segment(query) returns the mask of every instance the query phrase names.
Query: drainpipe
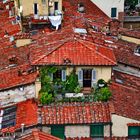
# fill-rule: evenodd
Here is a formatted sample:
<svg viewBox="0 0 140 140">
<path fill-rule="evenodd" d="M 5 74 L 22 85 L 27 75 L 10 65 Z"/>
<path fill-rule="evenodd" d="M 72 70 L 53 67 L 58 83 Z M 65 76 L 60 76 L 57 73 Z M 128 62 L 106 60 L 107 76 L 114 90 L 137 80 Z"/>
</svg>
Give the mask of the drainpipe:
<svg viewBox="0 0 140 140">
<path fill-rule="evenodd" d="M 110 139 L 112 139 L 112 127 L 113 123 L 111 121 L 110 126 Z"/>
</svg>

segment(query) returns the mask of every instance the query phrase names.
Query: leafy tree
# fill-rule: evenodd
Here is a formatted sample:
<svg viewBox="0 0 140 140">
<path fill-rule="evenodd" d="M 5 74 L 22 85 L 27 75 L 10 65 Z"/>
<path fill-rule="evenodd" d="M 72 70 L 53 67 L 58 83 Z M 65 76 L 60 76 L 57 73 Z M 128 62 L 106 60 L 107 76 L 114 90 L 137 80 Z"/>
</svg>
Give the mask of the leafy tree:
<svg viewBox="0 0 140 140">
<path fill-rule="evenodd" d="M 138 0 L 125 0 L 125 5 L 129 5 L 134 7 L 138 4 Z"/>
</svg>

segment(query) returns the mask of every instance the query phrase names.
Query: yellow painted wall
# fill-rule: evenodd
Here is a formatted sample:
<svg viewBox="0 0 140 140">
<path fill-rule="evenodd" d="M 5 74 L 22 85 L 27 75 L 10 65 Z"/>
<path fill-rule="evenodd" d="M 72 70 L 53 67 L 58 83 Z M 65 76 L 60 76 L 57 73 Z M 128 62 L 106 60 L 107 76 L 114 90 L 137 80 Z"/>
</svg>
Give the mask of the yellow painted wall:
<svg viewBox="0 0 140 140">
<path fill-rule="evenodd" d="M 48 7 L 48 0 L 46 0 L 46 3 L 44 4 L 43 5 L 42 0 L 19 0 L 21 1 L 20 5 L 21 4 L 23 8 L 23 16 L 27 16 L 31 14 L 34 14 L 34 3 L 37 3 L 38 5 L 38 15 L 48 15 L 48 10 L 49 12 Z M 61 9 L 62 11 L 62 0 L 54 0 L 57 2 L 58 1 L 59 2 L 59 6 L 58 6 L 60 11 Z M 53 11 L 54 13 L 54 8 L 53 7 L 49 9 L 51 10 L 49 11 Z"/>
<path fill-rule="evenodd" d="M 99 79 L 103 79 L 107 82 L 110 78 L 111 80 L 111 72 L 112 68 L 110 67 L 100 66 L 96 66 L 94 67 L 77 67 L 76 69 L 77 73 L 79 69 L 95 69 L 97 73 L 97 82 Z"/>
<path fill-rule="evenodd" d="M 17 40 L 16 41 L 16 46 L 18 47 L 30 44 L 31 43 L 31 39 L 19 39 Z"/>
<path fill-rule="evenodd" d="M 123 40 L 134 43 L 139 44 L 140 44 L 140 39 L 138 39 L 133 37 L 123 36 L 122 34 L 121 39 Z"/>
<path fill-rule="evenodd" d="M 104 79 L 107 83 L 111 78 L 112 67 L 110 66 L 94 66 L 96 67 L 90 66 L 92 67 L 76 67 L 76 72 L 78 75 L 78 71 L 82 69 L 95 69 L 96 71 L 96 79 L 97 77 L 96 81 L 92 81 L 92 86 L 100 79 Z M 66 72 L 68 76 L 73 69 L 72 67 L 67 67 Z M 81 81 L 80 83 L 81 87 L 83 83 Z"/>
<path fill-rule="evenodd" d="M 91 76 L 92 87 L 94 87 L 95 84 L 96 86 L 96 84 L 99 79 L 104 79 L 107 83 L 111 78 L 112 67 L 110 66 L 93 66 L 95 67 L 91 66 L 85 66 L 83 67 L 77 66 L 75 67 L 76 73 L 77 74 L 79 73 L 77 72 L 83 69 L 92 69 L 96 70 L 96 79 L 97 80 L 93 81 Z M 73 67 L 67 66 L 65 67 L 59 67 L 60 69 L 63 68 L 61 69 L 65 68 L 66 70 L 66 75 L 71 75 L 69 74 L 73 71 Z M 83 87 L 83 81 L 81 81 L 83 80 L 79 81 L 80 86 Z"/>
</svg>

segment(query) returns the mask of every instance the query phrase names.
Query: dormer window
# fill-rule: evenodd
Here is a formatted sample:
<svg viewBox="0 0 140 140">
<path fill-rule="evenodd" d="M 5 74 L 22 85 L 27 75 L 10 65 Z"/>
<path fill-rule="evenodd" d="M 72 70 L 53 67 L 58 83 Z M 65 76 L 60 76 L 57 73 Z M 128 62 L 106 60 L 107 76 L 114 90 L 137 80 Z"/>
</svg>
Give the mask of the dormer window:
<svg viewBox="0 0 140 140">
<path fill-rule="evenodd" d="M 140 56 L 140 45 L 138 45 L 134 52 L 135 55 Z"/>
</svg>

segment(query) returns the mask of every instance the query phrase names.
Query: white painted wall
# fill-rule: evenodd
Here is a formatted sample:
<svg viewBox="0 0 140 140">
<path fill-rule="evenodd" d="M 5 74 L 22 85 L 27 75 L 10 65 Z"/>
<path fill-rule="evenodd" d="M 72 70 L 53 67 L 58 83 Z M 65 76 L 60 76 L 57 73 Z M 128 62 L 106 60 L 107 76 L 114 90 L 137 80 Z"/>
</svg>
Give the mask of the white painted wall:
<svg viewBox="0 0 140 140">
<path fill-rule="evenodd" d="M 112 124 L 113 122 L 112 129 L 112 136 L 120 137 L 124 137 L 128 136 L 128 128 L 127 124 L 130 123 L 140 123 L 140 121 L 135 120 L 128 118 L 120 116 L 113 114 L 112 117 Z"/>
<path fill-rule="evenodd" d="M 99 7 L 104 13 L 110 17 L 111 17 L 111 8 L 115 8 L 116 6 L 117 10 L 117 19 L 118 17 L 118 13 L 120 12 L 124 12 L 124 0 L 90 0 Z"/>
<path fill-rule="evenodd" d="M 65 136 L 68 137 L 74 138 L 75 137 L 90 137 L 90 126 L 86 125 L 80 125 L 82 126 L 78 125 L 80 126 L 77 125 L 75 126 L 66 126 L 65 129 Z"/>
<path fill-rule="evenodd" d="M 29 84 L 31 85 L 24 86 L 24 90 L 22 91 L 18 88 L 20 87 L 9 89 L 10 90 L 0 91 L 0 106 L 3 106 L 10 105 L 10 104 L 19 102 L 32 98 L 36 97 L 35 96 L 35 85 L 33 84 Z"/>
<path fill-rule="evenodd" d="M 75 137 L 90 137 L 90 125 L 73 125 L 69 126 L 65 126 L 65 136 L 68 137 L 74 138 Z M 109 137 L 110 135 L 110 125 L 104 125 L 104 136 Z"/>
</svg>

